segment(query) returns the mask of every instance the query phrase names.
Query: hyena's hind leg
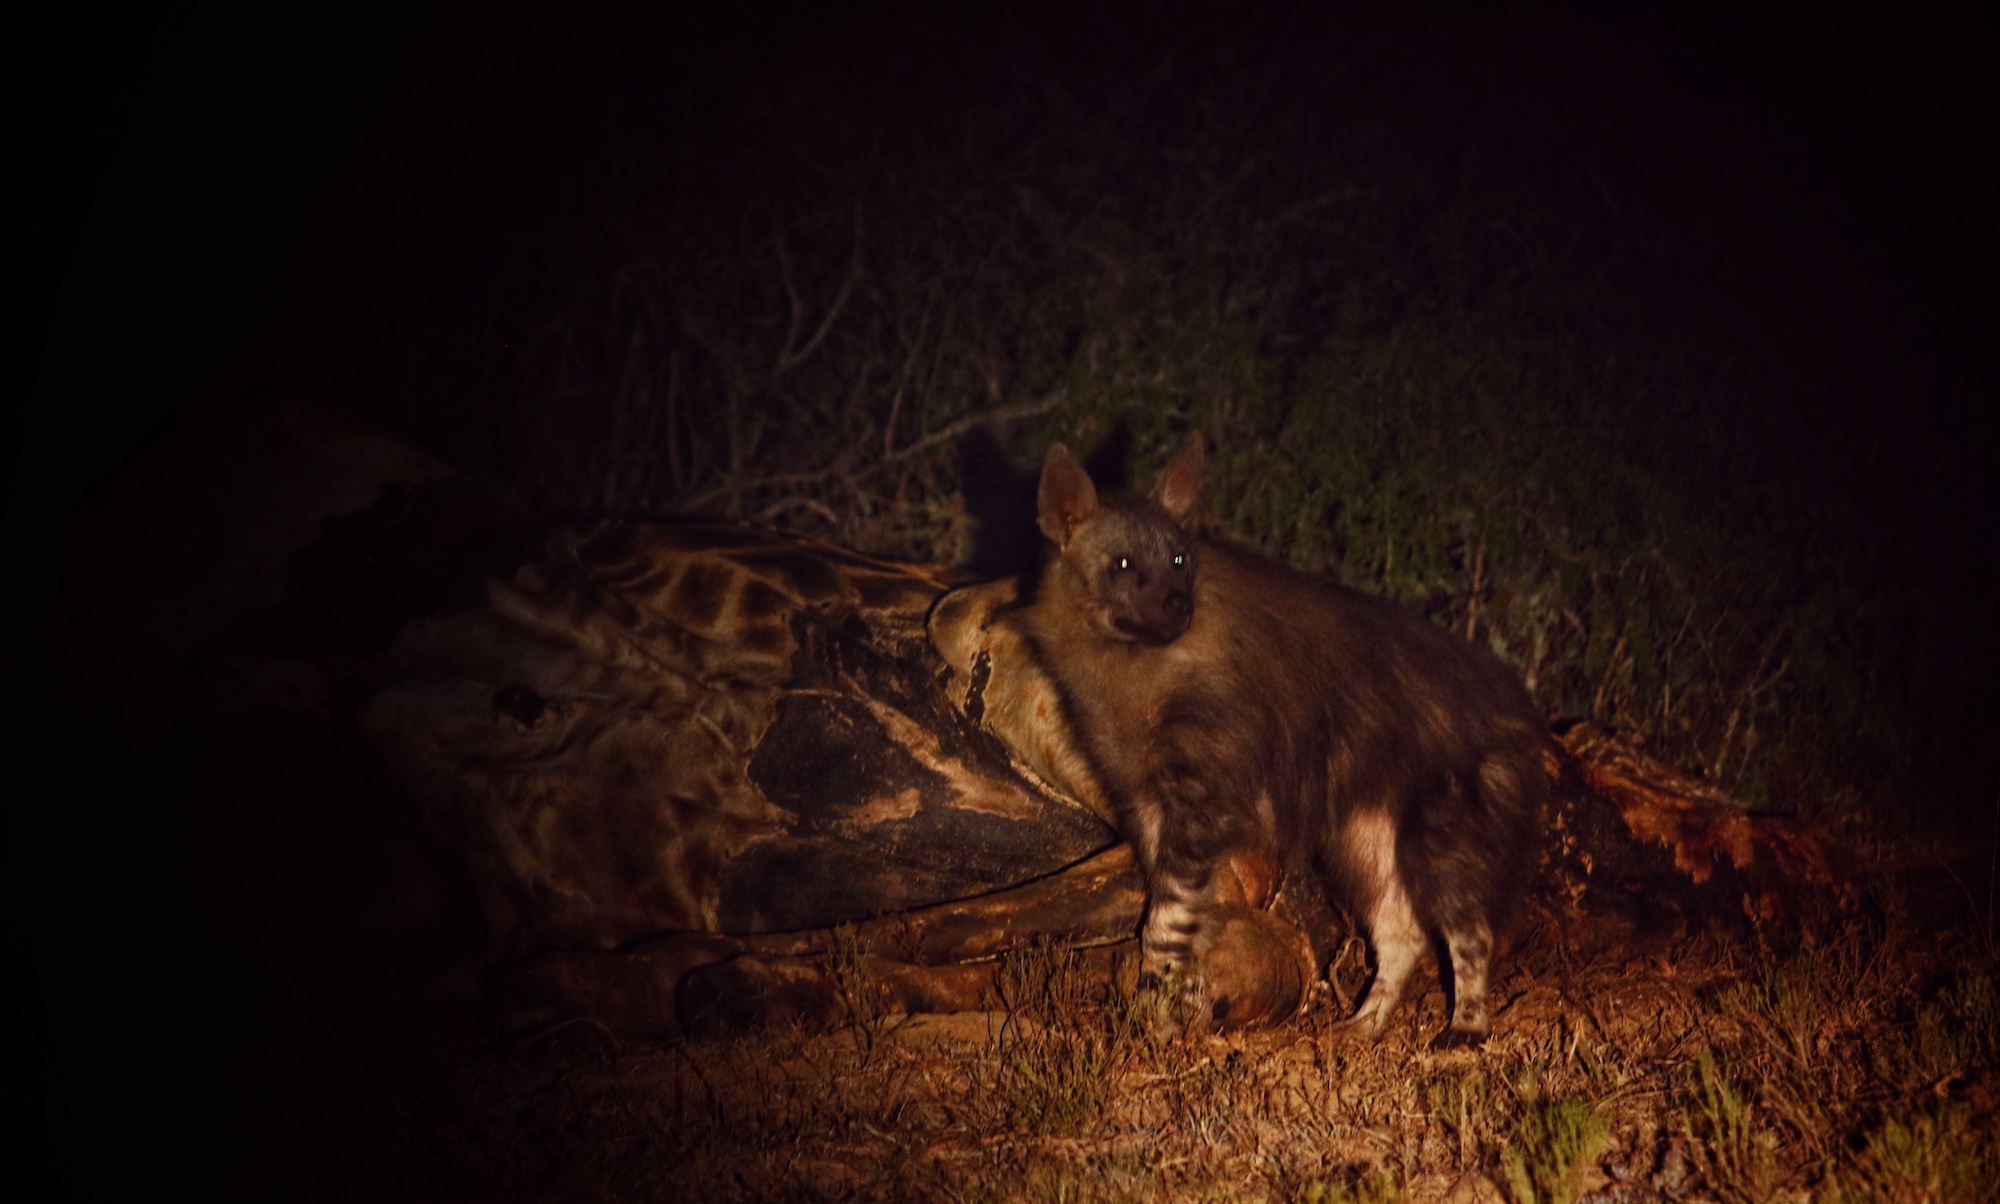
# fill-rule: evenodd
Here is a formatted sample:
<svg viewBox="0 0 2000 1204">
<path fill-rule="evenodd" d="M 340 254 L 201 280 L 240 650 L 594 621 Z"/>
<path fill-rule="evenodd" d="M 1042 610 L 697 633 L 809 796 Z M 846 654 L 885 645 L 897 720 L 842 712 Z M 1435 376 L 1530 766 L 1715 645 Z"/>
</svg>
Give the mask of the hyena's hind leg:
<svg viewBox="0 0 2000 1204">
<path fill-rule="evenodd" d="M 1435 1049 L 1466 1048 L 1481 1045 L 1491 1032 L 1491 1017 L 1488 996 L 1488 980 L 1494 942 L 1491 927 L 1484 919 L 1470 918 L 1445 925 L 1442 933 L 1449 956 L 1451 971 L 1452 1012 L 1449 1026 L 1431 1042 Z"/>
<path fill-rule="evenodd" d="M 1433 1043 L 1437 1049 L 1480 1045 L 1490 1033 L 1492 1020 L 1489 992 L 1496 928 L 1521 891 L 1534 821 L 1548 788 L 1548 775 L 1533 756 L 1510 749 L 1487 755 L 1475 779 L 1463 784 L 1455 798 L 1464 801 L 1447 812 L 1455 821 L 1437 832 L 1423 859 L 1432 917 L 1450 961 L 1451 1021 Z"/>
<path fill-rule="evenodd" d="M 1365 923 L 1376 962 L 1376 971 L 1354 1015 L 1339 1025 L 1371 1039 L 1381 1034 L 1391 1013 L 1401 1000 L 1408 981 L 1420 962 L 1426 942 L 1408 895 L 1399 880 L 1393 880 L 1366 912 Z"/>
<path fill-rule="evenodd" d="M 1337 853 L 1356 887 L 1358 910 L 1376 960 L 1376 971 L 1354 1015 L 1340 1023 L 1341 1027 L 1364 1036 L 1378 1037 L 1401 998 L 1408 980 L 1422 959 L 1426 940 L 1397 860 L 1395 824 L 1384 810 L 1356 814 L 1347 822 Z"/>
<path fill-rule="evenodd" d="M 1547 774 L 1530 757 L 1513 753 L 1489 754 L 1470 788 L 1477 801 L 1464 812 L 1486 818 L 1485 833 L 1469 839 L 1460 837 L 1449 850 L 1434 850 L 1429 863 L 1438 897 L 1434 915 L 1450 961 L 1452 1012 L 1448 1027 L 1433 1040 L 1434 1048 L 1472 1047 L 1483 1043 L 1491 1032 L 1490 978 L 1495 946 L 1496 911 L 1504 911 L 1517 890 L 1531 822 L 1547 789 Z"/>
</svg>

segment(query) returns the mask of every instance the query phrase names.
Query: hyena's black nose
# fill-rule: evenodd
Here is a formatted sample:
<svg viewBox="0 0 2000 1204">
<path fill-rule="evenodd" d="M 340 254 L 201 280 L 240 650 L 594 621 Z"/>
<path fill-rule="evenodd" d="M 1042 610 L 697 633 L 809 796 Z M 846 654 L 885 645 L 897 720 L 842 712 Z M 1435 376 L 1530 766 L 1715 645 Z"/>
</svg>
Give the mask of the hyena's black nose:
<svg viewBox="0 0 2000 1204">
<path fill-rule="evenodd" d="M 1192 604 L 1191 596 L 1187 592 L 1176 591 L 1168 594 L 1163 601 L 1163 608 L 1168 616 L 1177 621 L 1186 621 L 1191 614 Z"/>
</svg>

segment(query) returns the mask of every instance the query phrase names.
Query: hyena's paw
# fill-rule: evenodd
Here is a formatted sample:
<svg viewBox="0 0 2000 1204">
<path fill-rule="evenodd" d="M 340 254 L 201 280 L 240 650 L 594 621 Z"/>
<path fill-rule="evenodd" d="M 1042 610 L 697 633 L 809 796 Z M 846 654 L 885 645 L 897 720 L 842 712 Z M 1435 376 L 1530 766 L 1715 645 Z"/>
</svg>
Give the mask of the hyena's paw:
<svg viewBox="0 0 2000 1204">
<path fill-rule="evenodd" d="M 1333 1036 L 1338 1040 L 1350 1043 L 1371 1043 L 1379 1039 L 1386 1026 L 1384 1016 L 1363 1011 L 1331 1023 L 1330 1028 Z"/>
<path fill-rule="evenodd" d="M 1436 1035 L 1430 1043 L 1430 1048 L 1435 1051 L 1468 1050 L 1483 1046 L 1490 1033 L 1485 1030 L 1470 1030 L 1454 1028 L 1447 1028 Z"/>
<path fill-rule="evenodd" d="M 1377 982 L 1373 984 L 1351 1016 L 1334 1022 L 1332 1027 L 1337 1037 L 1354 1042 L 1372 1042 L 1379 1039 L 1386 1030 L 1390 1016 L 1395 1008 L 1398 995 L 1387 988 L 1378 975 Z"/>
<path fill-rule="evenodd" d="M 1163 971 L 1141 970 L 1137 1002 L 1138 1015 L 1151 1031 L 1169 1034 L 1199 1033 L 1213 1027 L 1212 1014 L 1213 1010 L 1200 976 L 1177 964 Z"/>
</svg>

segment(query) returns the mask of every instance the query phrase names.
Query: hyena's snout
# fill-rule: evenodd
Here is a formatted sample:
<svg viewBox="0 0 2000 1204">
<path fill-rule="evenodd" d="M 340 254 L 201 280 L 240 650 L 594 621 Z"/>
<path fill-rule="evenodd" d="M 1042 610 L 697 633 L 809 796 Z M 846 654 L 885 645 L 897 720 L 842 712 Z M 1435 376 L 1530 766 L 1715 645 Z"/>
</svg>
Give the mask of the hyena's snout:
<svg viewBox="0 0 2000 1204">
<path fill-rule="evenodd" d="M 1193 615 L 1193 598 L 1187 590 L 1146 583 L 1128 596 L 1122 605 L 1113 608 L 1113 625 L 1125 636 L 1145 644 L 1159 646 L 1171 643 L 1187 630 Z"/>
<path fill-rule="evenodd" d="M 1149 591 L 1138 596 L 1130 614 L 1119 619 L 1116 626 L 1125 634 L 1144 643 L 1157 646 L 1171 643 L 1186 631 L 1191 621 L 1193 610 L 1193 599 L 1186 591 Z"/>
<path fill-rule="evenodd" d="M 1163 575 L 1163 579 L 1157 579 L 1148 583 L 1141 596 L 1141 609 L 1150 628 L 1159 636 L 1162 643 L 1169 642 L 1185 632 L 1191 621 L 1193 612 L 1193 597 L 1183 583 L 1172 576 Z"/>
</svg>

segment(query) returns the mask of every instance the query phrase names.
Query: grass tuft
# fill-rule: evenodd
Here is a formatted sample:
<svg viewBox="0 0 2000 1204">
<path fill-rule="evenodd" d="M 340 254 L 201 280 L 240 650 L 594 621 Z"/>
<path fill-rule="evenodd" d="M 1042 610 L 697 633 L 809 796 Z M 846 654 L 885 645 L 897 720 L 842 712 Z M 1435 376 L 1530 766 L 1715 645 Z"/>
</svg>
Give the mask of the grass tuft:
<svg viewBox="0 0 2000 1204">
<path fill-rule="evenodd" d="M 1075 1136 L 1094 1131 L 1107 1122 L 1116 1074 L 1136 1056 L 1147 1039 L 1130 998 L 1090 978 L 1081 952 L 1043 942 L 1004 956 L 995 983 L 1007 1013 L 993 1034 L 989 1060 L 980 1073 L 980 1089 L 1000 1125 L 1048 1135 Z"/>
<path fill-rule="evenodd" d="M 1965 1105 L 1950 1104 L 1907 1120 L 1890 1117 L 1868 1135 L 1854 1162 L 1839 1175 L 1833 1198 L 1843 1201 L 1880 1201 L 1889 1204 L 1942 1204 L 1986 1198 L 2000 1179 L 2000 1144 L 1990 1123 L 1978 1124 Z"/>
<path fill-rule="evenodd" d="M 1519 1204 L 1572 1204 L 1584 1190 L 1607 1149 L 1610 1135 L 1610 1121 L 1598 1108 L 1576 1101 L 1538 1101 L 1528 1103 L 1501 1158 L 1507 1181 Z"/>
<path fill-rule="evenodd" d="M 1778 1182 L 1775 1133 L 1759 1124 L 1756 1107 L 1738 1085 L 1732 1082 L 1725 1065 L 1719 1062 L 1712 1050 L 1703 1049 L 1698 1056 L 1692 1102 L 1682 1118 L 1702 1167 L 1717 1198 L 1733 1204 L 1763 1204 L 1774 1198 Z"/>
<path fill-rule="evenodd" d="M 1391 1173 L 1385 1169 L 1350 1182 L 1310 1180 L 1299 1185 L 1292 1197 L 1294 1204 L 1402 1204 L 1410 1198 Z"/>
</svg>

